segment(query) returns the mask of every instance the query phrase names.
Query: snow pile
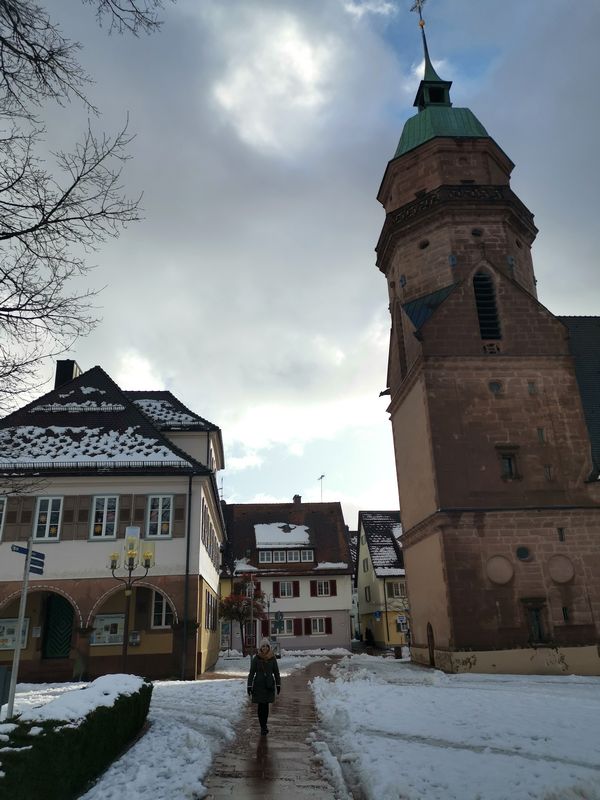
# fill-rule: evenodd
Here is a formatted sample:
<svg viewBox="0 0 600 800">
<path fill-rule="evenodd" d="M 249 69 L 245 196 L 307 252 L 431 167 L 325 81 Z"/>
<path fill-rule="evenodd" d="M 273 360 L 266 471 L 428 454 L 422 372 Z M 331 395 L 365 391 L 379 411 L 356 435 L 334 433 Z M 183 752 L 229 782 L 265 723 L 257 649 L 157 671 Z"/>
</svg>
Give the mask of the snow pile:
<svg viewBox="0 0 600 800">
<path fill-rule="evenodd" d="M 134 800 L 149 797 L 153 800 L 180 800 L 205 797 L 206 791 L 203 782 L 214 758 L 236 736 L 236 725 L 247 702 L 245 680 L 215 680 L 208 681 L 182 682 L 155 682 L 149 716 L 150 728 L 142 738 L 104 773 L 98 783 L 79 800 Z"/>
<path fill-rule="evenodd" d="M 44 704 L 26 709 L 20 715 L 20 721 L 33 721 L 56 720 L 71 722 L 80 721 L 96 708 L 102 706 L 112 706 L 119 695 L 129 695 L 139 691 L 145 680 L 137 676 L 120 674 L 102 676 L 83 688 L 76 690 L 68 691 Z"/>
<path fill-rule="evenodd" d="M 316 677 L 312 685 L 321 725 L 315 748 L 323 757 L 329 750 L 339 761 L 348 786 L 358 785 L 365 800 L 397 800 L 402 797 L 432 800 L 512 800 L 583 798 L 594 800 L 600 799 L 600 679 L 528 676 L 446 675 L 383 658 L 354 656 L 339 663 L 332 671 L 335 683 Z"/>
<path fill-rule="evenodd" d="M 309 527 L 302 525 L 295 525 L 284 522 L 256 524 L 254 526 L 256 542 L 257 547 L 295 547 L 309 544 Z"/>
</svg>

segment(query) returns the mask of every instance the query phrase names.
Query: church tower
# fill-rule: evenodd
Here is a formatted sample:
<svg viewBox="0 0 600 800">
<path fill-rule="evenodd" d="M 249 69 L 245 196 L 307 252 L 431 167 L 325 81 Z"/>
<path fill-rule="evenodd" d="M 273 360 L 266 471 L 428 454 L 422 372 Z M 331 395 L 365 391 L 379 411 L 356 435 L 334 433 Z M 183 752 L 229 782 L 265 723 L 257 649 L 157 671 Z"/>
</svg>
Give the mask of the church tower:
<svg viewBox="0 0 600 800">
<path fill-rule="evenodd" d="M 569 327 L 537 301 L 531 248 L 537 233 L 532 214 L 509 186 L 514 164 L 470 110 L 451 105 L 451 83 L 440 78 L 431 62 L 418 0 L 426 69 L 415 99 L 416 114 L 406 122 L 395 154 L 386 169 L 378 195 L 387 215 L 376 249 L 378 266 L 387 279 L 391 318 L 388 381 L 411 615 L 413 659 L 450 671 L 569 672 L 600 674 L 600 494 L 587 419 L 570 347 Z"/>
</svg>

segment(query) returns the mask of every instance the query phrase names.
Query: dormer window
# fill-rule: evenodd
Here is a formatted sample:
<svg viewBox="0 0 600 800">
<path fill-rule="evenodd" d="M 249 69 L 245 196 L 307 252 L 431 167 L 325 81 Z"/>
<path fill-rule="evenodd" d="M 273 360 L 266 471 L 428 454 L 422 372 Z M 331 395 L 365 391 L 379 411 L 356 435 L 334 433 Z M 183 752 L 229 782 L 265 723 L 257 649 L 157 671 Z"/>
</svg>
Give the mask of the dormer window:
<svg viewBox="0 0 600 800">
<path fill-rule="evenodd" d="M 314 552 L 311 548 L 311 550 L 302 550 L 301 553 L 301 558 L 302 562 L 310 562 L 314 561 Z"/>
</svg>

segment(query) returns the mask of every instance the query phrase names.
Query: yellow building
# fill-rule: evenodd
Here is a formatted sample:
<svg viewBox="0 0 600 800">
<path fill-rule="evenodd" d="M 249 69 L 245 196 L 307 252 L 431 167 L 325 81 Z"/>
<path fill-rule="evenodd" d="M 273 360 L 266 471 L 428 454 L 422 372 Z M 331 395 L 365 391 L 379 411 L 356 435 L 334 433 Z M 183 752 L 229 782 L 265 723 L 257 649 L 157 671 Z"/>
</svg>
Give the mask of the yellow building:
<svg viewBox="0 0 600 800">
<path fill-rule="evenodd" d="M 398 647 L 409 644 L 410 620 L 401 540 L 402 530 L 399 511 L 359 511 L 358 527 L 357 585 L 360 631 L 365 642 L 380 647 Z"/>
</svg>

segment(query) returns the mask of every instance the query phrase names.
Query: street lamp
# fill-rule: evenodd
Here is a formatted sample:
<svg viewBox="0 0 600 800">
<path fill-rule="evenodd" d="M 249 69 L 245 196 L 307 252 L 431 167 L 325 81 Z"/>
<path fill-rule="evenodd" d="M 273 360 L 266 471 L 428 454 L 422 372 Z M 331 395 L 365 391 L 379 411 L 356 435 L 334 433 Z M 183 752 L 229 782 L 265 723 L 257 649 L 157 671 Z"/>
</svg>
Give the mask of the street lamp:
<svg viewBox="0 0 600 800">
<path fill-rule="evenodd" d="M 267 611 L 268 633 L 269 640 L 271 637 L 270 614 L 270 609 L 271 601 L 274 605 L 277 602 L 273 594 L 269 593 L 264 595 L 264 599 L 267 604 Z"/>
<path fill-rule="evenodd" d="M 121 556 L 118 551 L 110 554 L 108 566 L 114 579 L 124 584 L 125 598 L 125 608 L 122 653 L 122 672 L 127 673 L 127 662 L 129 638 L 129 625 L 131 606 L 132 587 L 137 582 L 141 581 L 147 576 L 149 569 L 155 565 L 155 546 L 153 542 L 140 542 L 140 529 L 136 527 L 127 527 L 125 540 L 123 548 L 122 565 L 127 574 L 121 577 L 114 573 L 121 567 Z M 133 577 L 133 573 L 140 565 L 144 570 L 143 575 Z"/>
</svg>

